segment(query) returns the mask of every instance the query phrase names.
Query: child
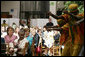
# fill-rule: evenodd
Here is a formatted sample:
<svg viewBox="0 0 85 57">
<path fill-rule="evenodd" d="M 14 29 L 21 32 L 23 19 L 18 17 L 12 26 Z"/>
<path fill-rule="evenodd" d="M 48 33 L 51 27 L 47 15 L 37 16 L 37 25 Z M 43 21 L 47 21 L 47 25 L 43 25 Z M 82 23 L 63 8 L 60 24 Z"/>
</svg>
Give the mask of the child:
<svg viewBox="0 0 85 57">
<path fill-rule="evenodd" d="M 15 28 L 14 36 L 15 34 L 17 37 L 17 38 L 14 42 L 18 43 L 19 37 L 18 33 L 20 29 L 18 26 Z"/>
<path fill-rule="evenodd" d="M 25 37 L 26 39 L 29 35 L 29 28 L 25 28 Z"/>
<path fill-rule="evenodd" d="M 28 53 L 31 57 L 33 55 L 34 57 L 34 42 L 33 38 L 35 34 L 35 32 L 36 32 L 34 28 L 31 28 L 30 30 L 30 34 L 27 38 L 27 39 L 29 43 L 28 49 Z"/>
<path fill-rule="evenodd" d="M 20 55 L 25 56 L 27 52 L 28 42 L 26 38 L 24 38 L 25 32 L 23 28 L 21 29 L 20 29 L 19 33 L 19 37 L 20 37 L 18 41 L 18 56 L 22 56 Z"/>
</svg>

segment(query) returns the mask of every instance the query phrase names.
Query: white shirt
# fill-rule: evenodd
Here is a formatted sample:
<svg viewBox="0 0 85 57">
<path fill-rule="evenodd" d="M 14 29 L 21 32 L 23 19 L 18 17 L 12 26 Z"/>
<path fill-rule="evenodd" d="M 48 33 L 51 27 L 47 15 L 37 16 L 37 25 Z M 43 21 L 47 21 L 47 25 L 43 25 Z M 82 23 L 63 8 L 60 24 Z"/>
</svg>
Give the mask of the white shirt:
<svg viewBox="0 0 85 57">
<path fill-rule="evenodd" d="M 14 42 L 17 43 L 18 43 L 19 37 L 18 33 L 14 33 L 15 36 L 17 36 L 17 40 L 16 38 Z"/>
<path fill-rule="evenodd" d="M 51 48 L 53 46 L 54 42 L 53 34 L 54 34 L 52 30 L 50 33 L 49 31 L 46 35 L 45 33 L 46 38 L 45 39 L 44 38 L 45 42 L 44 44 L 49 48 Z"/>
<path fill-rule="evenodd" d="M 24 27 L 20 25 L 20 29 Z"/>
<path fill-rule="evenodd" d="M 39 34 L 40 39 L 39 37 L 39 47 L 41 42 L 42 44 L 42 39 L 40 35 Z"/>
<path fill-rule="evenodd" d="M 25 38 L 19 42 L 18 47 L 22 49 L 24 48 L 26 43 L 28 43 L 27 39 Z"/>
<path fill-rule="evenodd" d="M 13 43 L 9 43 L 9 47 L 14 48 L 14 44 Z"/>
<path fill-rule="evenodd" d="M 43 40 L 46 40 L 48 32 L 46 31 L 44 32 L 43 33 Z"/>
<path fill-rule="evenodd" d="M 2 32 L 2 33 L 1 37 L 4 38 L 7 34 L 7 32 Z"/>
<path fill-rule="evenodd" d="M 19 42 L 18 47 L 22 49 L 24 49 L 26 43 L 28 43 L 27 39 L 25 38 Z M 24 53 L 21 51 L 17 53 L 22 54 Z M 27 53 L 27 49 L 26 48 L 25 53 Z"/>
</svg>

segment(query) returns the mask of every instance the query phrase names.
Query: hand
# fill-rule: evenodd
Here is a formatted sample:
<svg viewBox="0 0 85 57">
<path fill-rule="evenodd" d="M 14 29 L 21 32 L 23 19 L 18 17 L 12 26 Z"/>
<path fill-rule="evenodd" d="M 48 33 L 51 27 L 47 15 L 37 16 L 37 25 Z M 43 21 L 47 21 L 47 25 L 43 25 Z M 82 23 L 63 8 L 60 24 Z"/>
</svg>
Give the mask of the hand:
<svg viewBox="0 0 85 57">
<path fill-rule="evenodd" d="M 18 51 L 21 51 L 20 47 L 19 49 L 18 47 Z"/>
<path fill-rule="evenodd" d="M 68 14 L 68 11 L 64 10 L 66 11 L 63 11 L 63 13 Z"/>
<path fill-rule="evenodd" d="M 13 42 L 14 46 L 16 46 L 18 44 L 15 42 Z"/>
<path fill-rule="evenodd" d="M 52 13 L 50 12 L 46 13 L 50 16 Z"/>
</svg>

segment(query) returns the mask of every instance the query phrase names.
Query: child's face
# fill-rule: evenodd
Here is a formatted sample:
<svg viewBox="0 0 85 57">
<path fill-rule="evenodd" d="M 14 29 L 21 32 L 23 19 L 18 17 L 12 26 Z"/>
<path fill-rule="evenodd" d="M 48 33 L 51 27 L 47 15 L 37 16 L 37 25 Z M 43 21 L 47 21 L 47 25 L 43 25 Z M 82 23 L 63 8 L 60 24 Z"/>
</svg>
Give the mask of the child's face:
<svg viewBox="0 0 85 57">
<path fill-rule="evenodd" d="M 41 29 L 39 32 L 40 36 L 41 34 Z"/>
<path fill-rule="evenodd" d="M 25 32 L 26 36 L 29 36 L 29 31 L 27 31 Z"/>
<path fill-rule="evenodd" d="M 18 33 L 20 29 L 18 28 L 16 28 L 16 32 Z"/>
<path fill-rule="evenodd" d="M 46 31 L 46 28 L 43 28 L 44 31 Z"/>
<path fill-rule="evenodd" d="M 19 36 L 20 38 L 24 38 L 24 32 L 19 32 Z"/>
<path fill-rule="evenodd" d="M 13 29 L 9 29 L 8 32 L 8 33 L 10 36 L 13 35 Z"/>
</svg>

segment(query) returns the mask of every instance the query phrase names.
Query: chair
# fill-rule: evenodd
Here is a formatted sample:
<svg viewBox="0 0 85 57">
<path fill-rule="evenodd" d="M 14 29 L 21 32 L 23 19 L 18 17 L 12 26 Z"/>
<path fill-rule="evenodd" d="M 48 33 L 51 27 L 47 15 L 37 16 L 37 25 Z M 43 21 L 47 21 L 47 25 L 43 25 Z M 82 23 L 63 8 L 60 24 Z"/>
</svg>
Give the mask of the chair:
<svg viewBox="0 0 85 57">
<path fill-rule="evenodd" d="M 6 50 L 6 44 L 5 43 L 1 43 L 1 56 L 7 55 L 5 54 Z"/>
<path fill-rule="evenodd" d="M 59 45 L 55 45 L 55 44 L 54 42 L 53 49 L 53 56 L 61 56 L 61 46 Z M 59 41 L 59 40 L 58 39 L 58 41 Z"/>
</svg>

